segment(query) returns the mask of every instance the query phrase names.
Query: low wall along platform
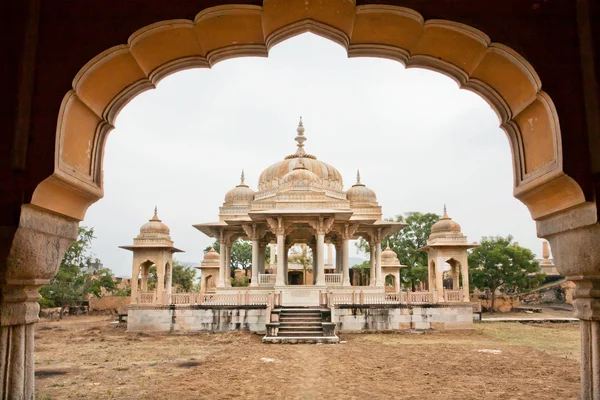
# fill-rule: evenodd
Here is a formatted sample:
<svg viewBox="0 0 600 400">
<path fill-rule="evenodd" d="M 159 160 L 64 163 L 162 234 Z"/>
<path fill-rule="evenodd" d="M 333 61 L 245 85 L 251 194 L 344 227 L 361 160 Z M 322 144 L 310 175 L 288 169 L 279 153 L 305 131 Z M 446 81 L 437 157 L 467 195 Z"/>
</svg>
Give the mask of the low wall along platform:
<svg viewBox="0 0 600 400">
<path fill-rule="evenodd" d="M 222 332 L 239 330 L 260 333 L 266 333 L 267 311 L 266 306 L 182 306 L 139 306 L 131 305 L 128 310 L 127 327 L 128 332 Z"/>
</svg>

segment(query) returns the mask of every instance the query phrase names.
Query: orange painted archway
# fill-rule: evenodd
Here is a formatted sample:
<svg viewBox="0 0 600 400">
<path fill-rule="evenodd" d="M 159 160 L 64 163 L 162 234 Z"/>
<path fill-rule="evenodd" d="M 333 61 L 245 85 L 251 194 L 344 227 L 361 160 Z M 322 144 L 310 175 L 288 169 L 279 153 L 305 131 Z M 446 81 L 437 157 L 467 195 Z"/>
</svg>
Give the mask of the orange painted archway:
<svg viewBox="0 0 600 400">
<path fill-rule="evenodd" d="M 108 133 L 112 130 L 116 116 L 125 104 L 142 91 L 155 87 L 156 83 L 169 74 L 188 68 L 209 68 L 216 63 L 230 58 L 248 56 L 266 56 L 273 45 L 303 32 L 313 32 L 346 47 L 349 57 L 381 57 L 396 60 L 410 67 L 427 68 L 450 76 L 463 88 L 476 92 L 488 102 L 498 115 L 502 127 L 510 140 L 514 170 L 514 195 L 528 207 L 535 220 L 584 203 L 584 195 L 579 185 L 563 171 L 560 127 L 556 110 L 550 97 L 541 90 L 542 84 L 534 69 L 523 57 L 504 45 L 492 42 L 486 34 L 469 26 L 445 20 L 426 20 L 416 11 L 402 7 L 379 5 L 355 6 L 354 1 L 338 0 L 319 2 L 299 0 L 265 0 L 263 6 L 231 5 L 208 8 L 197 14 L 194 20 L 170 20 L 150 25 L 133 33 L 125 44 L 108 49 L 85 64 L 73 80 L 73 89 L 64 96 L 57 123 L 54 173 L 37 187 L 33 195 L 32 204 L 82 221 L 88 207 L 103 196 L 102 167 L 104 147 Z"/>
</svg>

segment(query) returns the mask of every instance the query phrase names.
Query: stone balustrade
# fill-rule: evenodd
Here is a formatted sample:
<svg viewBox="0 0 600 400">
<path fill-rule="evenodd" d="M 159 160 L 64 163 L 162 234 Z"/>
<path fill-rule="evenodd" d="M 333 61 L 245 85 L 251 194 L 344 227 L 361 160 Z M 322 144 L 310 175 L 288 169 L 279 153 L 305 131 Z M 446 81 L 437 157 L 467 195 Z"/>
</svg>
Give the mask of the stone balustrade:
<svg viewBox="0 0 600 400">
<path fill-rule="evenodd" d="M 325 277 L 325 281 L 326 285 L 342 285 L 343 274 L 341 273 L 329 273 L 324 275 Z"/>
<path fill-rule="evenodd" d="M 276 274 L 265 274 L 259 273 L 258 276 L 258 282 L 259 286 L 272 286 L 275 284 L 276 280 Z"/>
</svg>

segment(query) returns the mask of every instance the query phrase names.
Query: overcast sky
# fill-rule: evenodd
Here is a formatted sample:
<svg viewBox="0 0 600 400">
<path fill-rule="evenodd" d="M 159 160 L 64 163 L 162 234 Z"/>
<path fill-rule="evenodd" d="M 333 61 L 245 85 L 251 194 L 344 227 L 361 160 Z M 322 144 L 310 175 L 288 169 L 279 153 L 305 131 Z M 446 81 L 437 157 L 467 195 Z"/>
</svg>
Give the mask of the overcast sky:
<svg viewBox="0 0 600 400">
<path fill-rule="evenodd" d="M 192 224 L 215 221 L 226 192 L 239 183 L 240 170 L 245 169 L 246 183 L 256 190 L 260 171 L 295 151 L 295 136 L 299 115 L 303 117 L 306 138 L 305 150 L 338 169 L 343 176 L 345 190 L 355 183 L 356 169 L 360 168 L 362 182 L 375 191 L 386 218 L 410 211 L 442 213 L 443 205 L 447 204 L 449 215 L 460 224 L 469 241 L 480 241 L 482 236 L 512 234 L 519 243 L 537 254 L 541 254 L 541 241 L 536 237 L 535 226 L 526 207 L 513 197 L 513 173 L 509 144 L 495 114 L 485 101 L 473 93 L 459 89 L 455 82 L 440 74 L 420 69 L 406 69 L 395 61 L 370 58 L 348 58 L 345 50 L 337 44 L 308 33 L 282 42 L 271 50 L 269 58 L 242 58 L 221 62 L 212 68 L 183 71 L 165 78 L 156 89 L 141 94 L 123 109 L 107 142 L 104 163 L 105 197 L 90 208 L 82 225 L 94 227 L 93 253 L 118 276 L 131 276 L 132 253 L 117 247 L 130 244 L 157 204 L 159 217 L 169 226 L 176 246 L 187 252 L 176 255 L 180 261 L 201 262 L 204 248 L 213 241 L 194 228 Z"/>
</svg>

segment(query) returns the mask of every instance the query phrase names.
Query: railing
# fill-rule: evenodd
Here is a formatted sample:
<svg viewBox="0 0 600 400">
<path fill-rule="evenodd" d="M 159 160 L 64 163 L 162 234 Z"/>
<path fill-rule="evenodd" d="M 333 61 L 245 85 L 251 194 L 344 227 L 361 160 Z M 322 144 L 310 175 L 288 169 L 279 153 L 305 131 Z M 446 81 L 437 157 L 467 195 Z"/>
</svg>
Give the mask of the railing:
<svg viewBox="0 0 600 400">
<path fill-rule="evenodd" d="M 324 274 L 325 278 L 325 281 L 326 285 L 341 285 L 342 283 L 342 273 L 330 273 L 328 274 Z"/>
<path fill-rule="evenodd" d="M 196 298 L 195 293 L 176 293 L 170 295 L 170 302 L 167 303 L 169 304 L 182 305 L 190 305 L 195 303 L 196 301 L 195 296 Z"/>
<path fill-rule="evenodd" d="M 238 305 L 238 294 L 234 293 L 228 294 L 202 294 L 200 297 L 200 304 L 205 305 L 232 306 Z"/>
<path fill-rule="evenodd" d="M 426 291 L 423 291 L 419 292 L 408 292 L 409 298 L 409 303 L 412 304 L 427 304 L 434 303 L 433 294 L 434 293 Z"/>
<path fill-rule="evenodd" d="M 156 303 L 156 294 L 153 290 L 152 292 L 138 292 L 138 303 L 141 304 L 152 304 Z"/>
<path fill-rule="evenodd" d="M 458 302 L 462 301 L 462 290 L 458 289 L 459 290 L 445 290 L 444 297 L 445 297 L 445 301 L 450 302 Z"/>
<path fill-rule="evenodd" d="M 276 274 L 258 274 L 258 283 L 259 285 L 272 286 L 275 284 L 276 280 Z"/>
<path fill-rule="evenodd" d="M 331 305 L 350 304 L 356 304 L 354 292 L 332 292 L 330 296 L 330 301 Z"/>
<path fill-rule="evenodd" d="M 362 293 L 363 297 L 362 304 L 400 304 L 400 297 L 399 293 L 370 293 Z"/>
</svg>

